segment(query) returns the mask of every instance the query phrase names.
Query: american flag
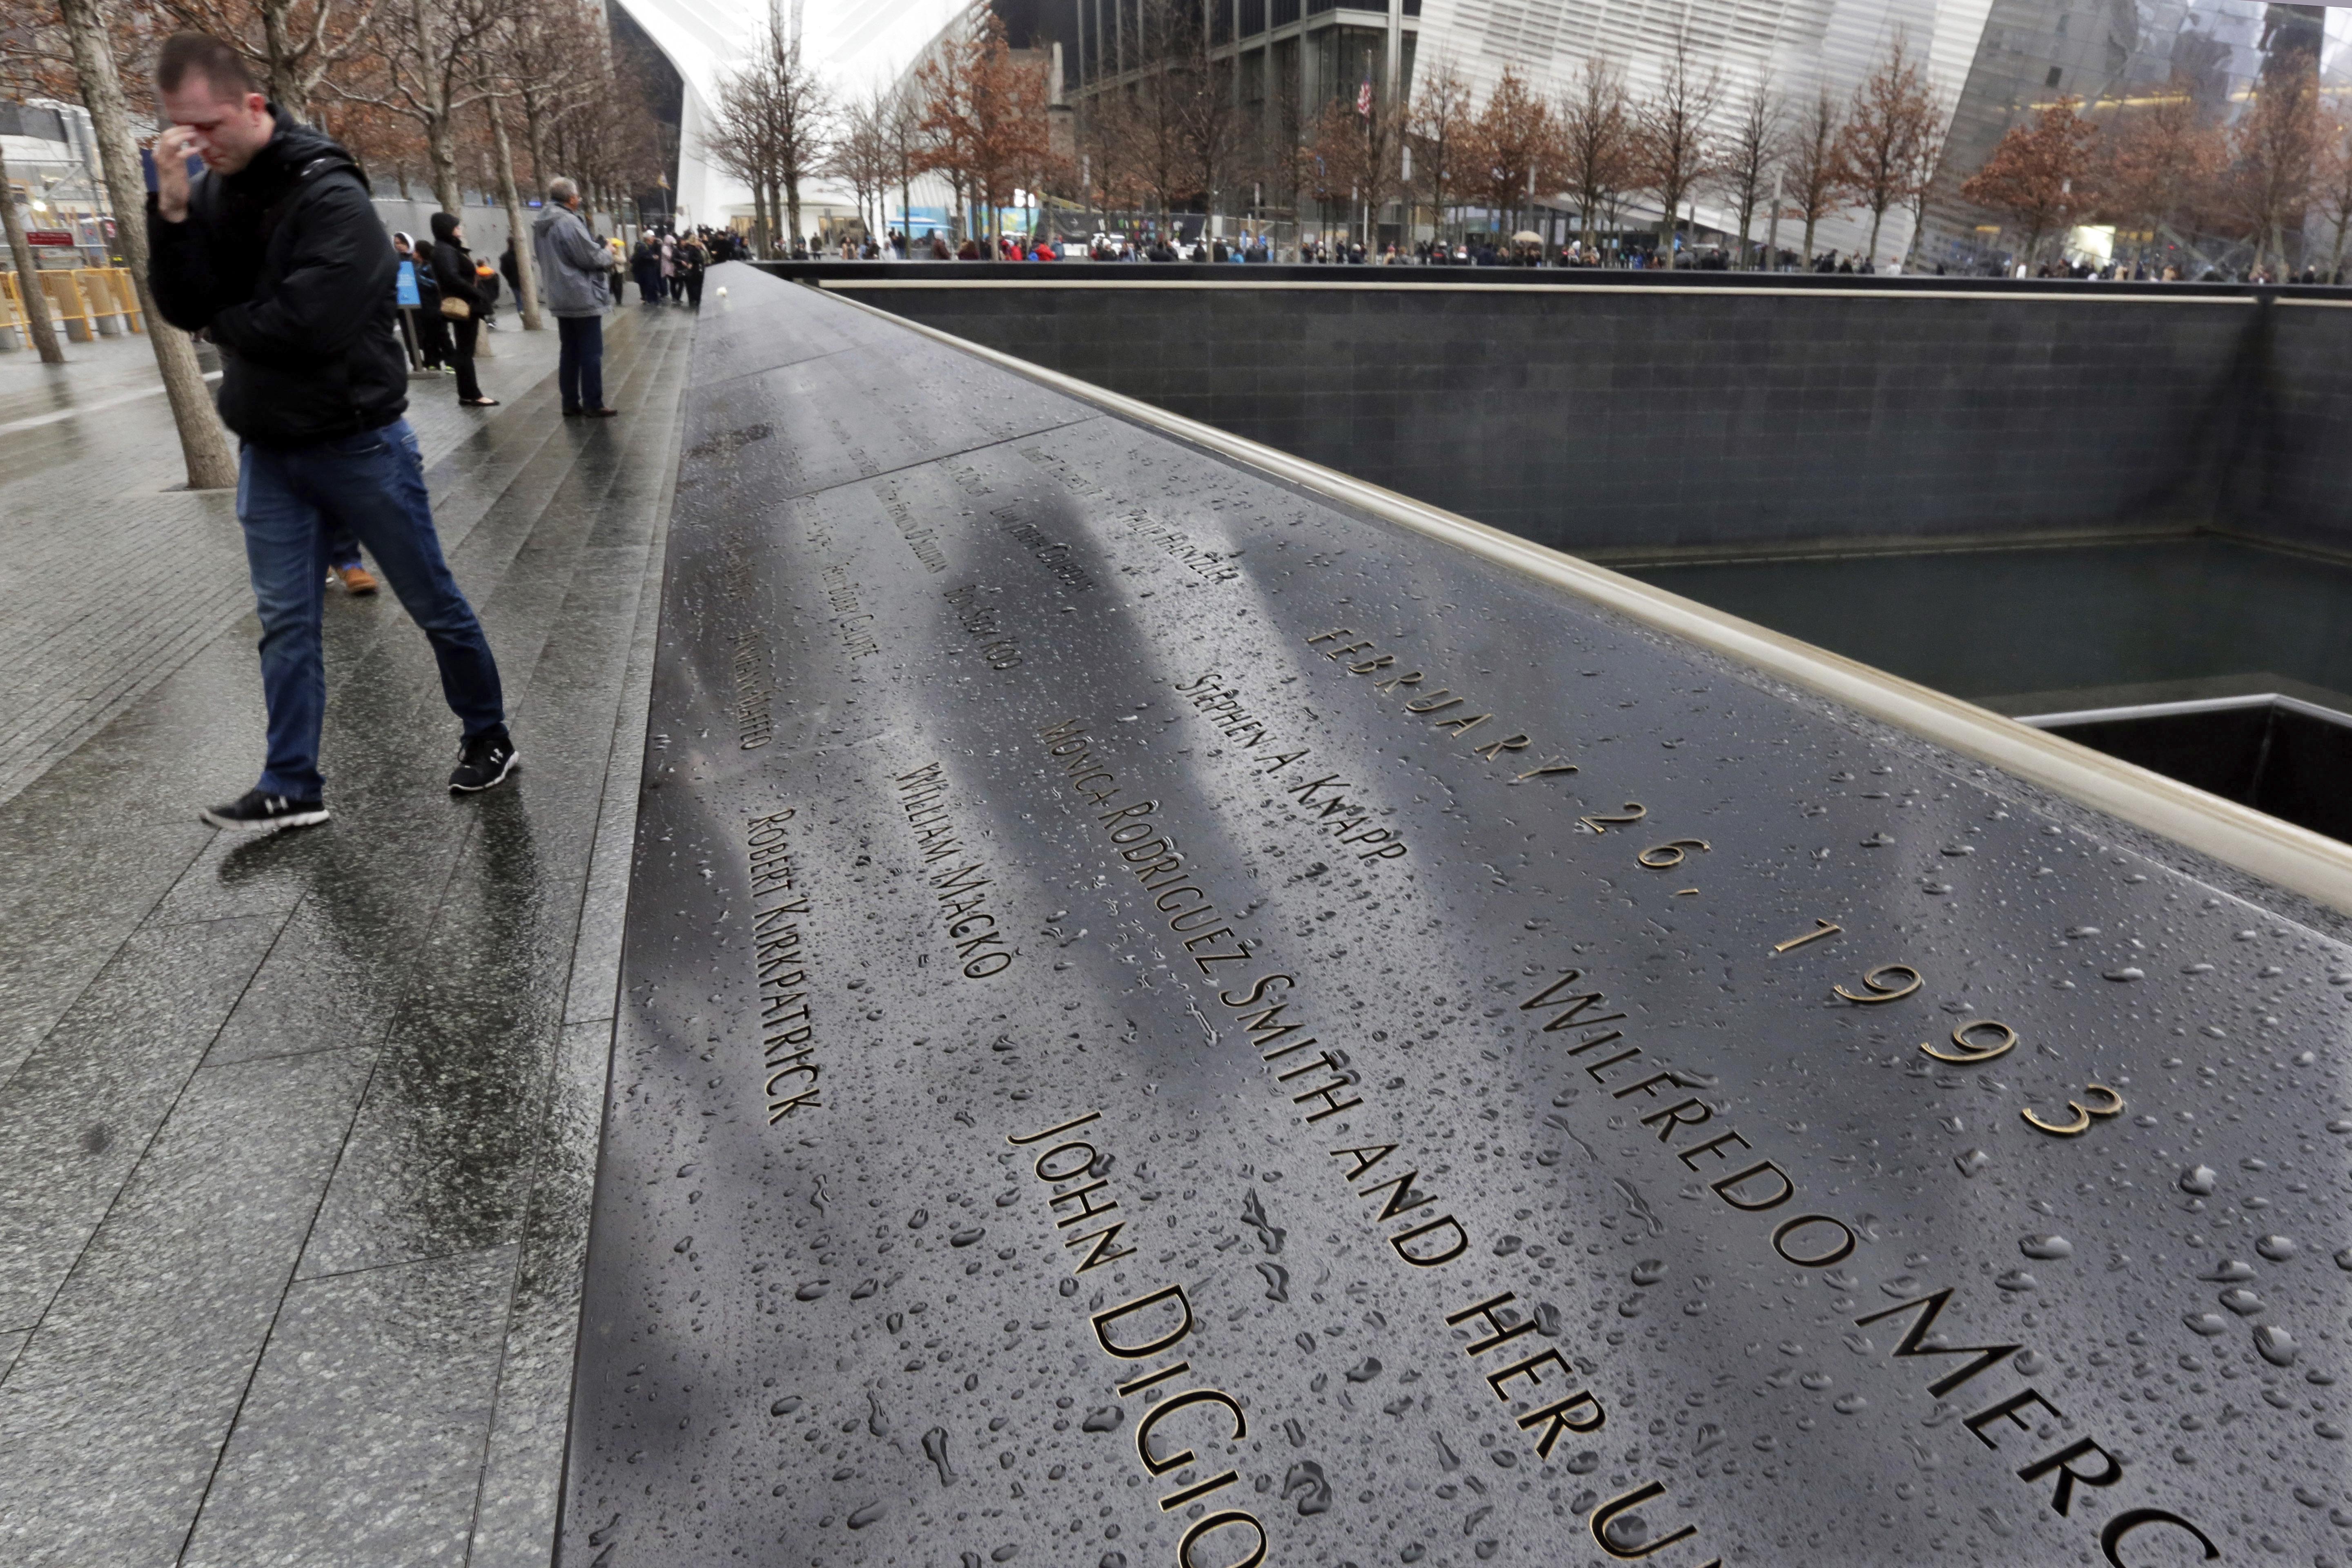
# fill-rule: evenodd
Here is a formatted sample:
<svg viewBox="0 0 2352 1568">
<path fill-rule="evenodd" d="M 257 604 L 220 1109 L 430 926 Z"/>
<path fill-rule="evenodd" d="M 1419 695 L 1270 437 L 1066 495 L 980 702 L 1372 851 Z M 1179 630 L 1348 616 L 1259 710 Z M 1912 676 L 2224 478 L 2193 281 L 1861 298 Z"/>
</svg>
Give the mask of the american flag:
<svg viewBox="0 0 2352 1568">
<path fill-rule="evenodd" d="M 1369 117 L 1372 104 L 1372 85 L 1367 77 L 1360 85 L 1356 105 L 1358 113 L 1361 116 Z"/>
</svg>

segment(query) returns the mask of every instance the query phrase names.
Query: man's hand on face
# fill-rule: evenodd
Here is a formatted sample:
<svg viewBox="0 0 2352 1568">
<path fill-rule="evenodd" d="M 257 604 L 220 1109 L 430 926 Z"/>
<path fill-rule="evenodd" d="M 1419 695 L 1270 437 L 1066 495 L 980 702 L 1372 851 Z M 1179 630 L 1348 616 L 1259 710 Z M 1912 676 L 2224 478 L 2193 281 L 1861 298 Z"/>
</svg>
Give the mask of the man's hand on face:
<svg viewBox="0 0 2352 1568">
<path fill-rule="evenodd" d="M 166 222 L 182 223 L 187 218 L 190 187 L 186 165 L 198 132 L 190 126 L 174 125 L 159 136 L 153 151 L 159 213 Z"/>
</svg>

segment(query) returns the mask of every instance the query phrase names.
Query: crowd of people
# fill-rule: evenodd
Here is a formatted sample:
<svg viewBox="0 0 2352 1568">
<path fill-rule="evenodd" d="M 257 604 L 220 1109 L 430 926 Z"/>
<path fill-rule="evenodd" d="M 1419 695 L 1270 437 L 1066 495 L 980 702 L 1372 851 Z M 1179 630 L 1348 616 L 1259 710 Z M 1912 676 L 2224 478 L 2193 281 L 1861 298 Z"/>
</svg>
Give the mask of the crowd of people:
<svg viewBox="0 0 2352 1568">
<path fill-rule="evenodd" d="M 1641 242 L 1549 244 L 1524 235 L 1507 240 L 1484 237 L 1370 247 L 1356 237 L 1307 237 L 1294 246 L 1279 244 L 1264 233 L 1192 238 L 1147 228 L 1135 235 L 999 236 L 992 241 L 965 238 L 954 244 L 935 229 L 913 239 L 894 229 L 881 241 L 858 235 L 830 243 L 795 239 L 785 248 L 792 260 L 985 260 L 1051 262 L 1060 260 L 1138 263 L 1360 265 L 1654 269 L 1668 266 L 1661 252 Z M 2340 284 L 2347 279 L 2318 269 L 2228 271 L 2202 264 L 2190 268 L 2121 258 L 2100 262 L 2074 258 L 2041 262 L 1937 262 L 1913 268 L 1830 249 L 1809 259 L 1785 247 L 1767 258 L 1737 259 L 1725 245 L 1685 246 L 1676 240 L 1672 263 L 1677 270 L 1745 270 L 1846 275 L 1898 275 L 1906 272 L 2105 280 Z"/>
<path fill-rule="evenodd" d="M 614 255 L 614 301 L 616 306 L 623 301 L 624 279 L 635 283 L 642 304 L 681 304 L 698 310 L 704 276 L 709 267 L 726 260 L 749 259 L 750 248 L 733 230 L 713 230 L 706 226 L 690 228 L 682 235 L 667 225 L 644 230 L 635 246 L 625 249 L 618 238 L 606 241 Z"/>
</svg>

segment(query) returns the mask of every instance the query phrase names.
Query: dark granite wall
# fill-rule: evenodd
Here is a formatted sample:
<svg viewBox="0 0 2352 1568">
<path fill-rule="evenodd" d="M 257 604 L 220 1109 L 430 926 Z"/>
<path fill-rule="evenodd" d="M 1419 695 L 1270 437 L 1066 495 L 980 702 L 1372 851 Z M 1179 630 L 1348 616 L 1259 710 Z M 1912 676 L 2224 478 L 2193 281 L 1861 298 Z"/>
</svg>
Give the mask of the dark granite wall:
<svg viewBox="0 0 2352 1568">
<path fill-rule="evenodd" d="M 1136 278 L 1137 268 L 1084 268 L 1055 275 L 1063 287 L 893 287 L 856 298 L 1566 550 L 1594 553 L 1861 540 L 2215 526 L 2352 546 L 2352 507 L 2335 483 L 2328 458 L 2352 430 L 2352 311 L 2270 302 L 2249 289 L 2079 285 L 2028 289 L 1920 279 L 1833 292 L 1807 279 L 1785 288 L 1718 273 L 1681 286 L 1575 287 L 1451 287 L 1432 284 L 1465 274 L 1413 272 L 1414 286 L 1284 288 L 1242 279 L 1204 287 L 1067 285 Z M 859 269 L 829 267 L 830 281 L 853 285 Z M 892 268 L 893 279 L 921 281 L 926 268 Z M 1328 284 L 1329 269 L 1281 269 Z"/>
<path fill-rule="evenodd" d="M 2283 301 L 2274 307 L 2257 356 L 2262 385 L 2258 395 L 2249 398 L 2242 421 L 2244 454 L 2237 466 L 2245 477 L 2231 486 L 2233 527 L 2281 541 L 2339 551 L 2352 550 L 2352 308 Z"/>
</svg>

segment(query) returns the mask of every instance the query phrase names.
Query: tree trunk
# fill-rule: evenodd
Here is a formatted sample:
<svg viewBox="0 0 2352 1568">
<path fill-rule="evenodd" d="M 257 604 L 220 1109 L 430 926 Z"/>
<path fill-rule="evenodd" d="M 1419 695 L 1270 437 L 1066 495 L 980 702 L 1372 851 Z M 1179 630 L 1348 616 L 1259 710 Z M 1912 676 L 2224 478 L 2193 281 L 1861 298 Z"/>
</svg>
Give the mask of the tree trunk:
<svg viewBox="0 0 2352 1568">
<path fill-rule="evenodd" d="M 462 192 L 457 171 L 456 129 L 451 117 L 446 112 L 438 112 L 424 123 L 435 198 L 441 210 L 456 215 L 462 214 Z"/>
<path fill-rule="evenodd" d="M 503 100 L 493 97 L 485 104 L 493 131 L 496 157 L 496 171 L 517 261 L 519 308 L 525 331 L 542 331 L 533 247 L 527 240 L 523 221 L 524 210 L 514 175 L 511 144 L 504 117 Z"/>
<path fill-rule="evenodd" d="M 1800 264 L 1801 270 L 1811 270 L 1813 263 L 1817 218 L 1810 214 L 1806 216 L 1801 245 L 1802 252 Z"/>
<path fill-rule="evenodd" d="M 526 93 L 523 98 L 526 121 L 526 146 L 532 163 L 533 195 L 543 197 L 550 176 L 545 143 L 546 126 L 543 110 L 535 94 Z"/>
<path fill-rule="evenodd" d="M 149 247 L 145 218 L 145 176 L 131 131 L 101 0 L 60 0 L 60 14 L 68 31 L 83 100 L 89 112 L 124 258 L 133 282 L 181 441 L 189 488 L 196 489 L 228 489 L 236 483 L 237 463 L 204 380 L 191 337 L 169 325 L 157 311 L 148 280 Z"/>
<path fill-rule="evenodd" d="M 27 333 L 43 363 L 65 363 L 44 290 L 39 287 L 35 259 L 16 205 L 4 153 L 0 151 L 0 215 L 23 301 Z M 2338 264 L 2343 245 L 2339 232 Z"/>
<path fill-rule="evenodd" d="M 1869 247 L 1865 257 L 1874 268 L 1878 250 L 1878 244 L 1885 211 L 1883 205 L 1873 208 L 1873 222 L 1869 237 Z"/>
<path fill-rule="evenodd" d="M 787 169 L 783 175 L 784 197 L 789 229 L 792 237 L 795 242 L 800 238 L 802 231 L 800 176 L 798 169 Z"/>
<path fill-rule="evenodd" d="M 265 55 L 267 58 L 266 82 L 271 100 L 293 120 L 307 123 L 310 115 L 308 99 L 293 62 L 298 48 L 290 34 L 290 0 L 263 0 L 257 7 L 263 25 Z"/>
</svg>

